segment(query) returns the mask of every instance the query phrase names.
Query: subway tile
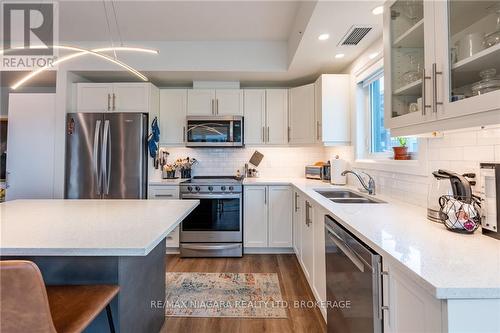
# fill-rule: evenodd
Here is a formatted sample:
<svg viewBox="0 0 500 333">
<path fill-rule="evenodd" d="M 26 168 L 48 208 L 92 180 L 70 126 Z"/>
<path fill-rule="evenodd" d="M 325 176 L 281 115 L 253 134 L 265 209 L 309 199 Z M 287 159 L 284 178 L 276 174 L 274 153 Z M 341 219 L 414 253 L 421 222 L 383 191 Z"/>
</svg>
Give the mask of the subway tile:
<svg viewBox="0 0 500 333">
<path fill-rule="evenodd" d="M 486 146 L 482 146 L 464 147 L 463 155 L 463 159 L 466 161 L 494 161 L 495 157 L 494 145 L 488 145 Z"/>
</svg>

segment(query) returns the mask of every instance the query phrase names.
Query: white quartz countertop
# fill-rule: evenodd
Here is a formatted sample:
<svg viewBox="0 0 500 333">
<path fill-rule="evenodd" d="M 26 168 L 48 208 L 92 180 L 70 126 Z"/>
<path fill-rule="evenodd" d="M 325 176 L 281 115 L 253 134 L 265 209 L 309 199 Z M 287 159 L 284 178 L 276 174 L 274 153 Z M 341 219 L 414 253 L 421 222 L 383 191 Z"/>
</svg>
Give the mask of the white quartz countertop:
<svg viewBox="0 0 500 333">
<path fill-rule="evenodd" d="M 300 178 L 283 179 L 250 178 L 244 180 L 244 185 L 292 185 L 312 199 L 314 203 L 325 209 L 331 216 L 386 259 L 390 259 L 397 264 L 436 297 L 441 299 L 464 298 L 500 298 L 500 241 L 483 235 L 480 230 L 471 235 L 458 234 L 447 230 L 443 225 L 427 220 L 425 208 L 408 204 L 376 194 L 377 199 L 386 200 L 387 204 L 341 204 L 335 203 L 318 194 L 315 189 L 328 187 L 337 188 L 345 188 L 345 186 L 333 186 L 325 182 Z"/>
<path fill-rule="evenodd" d="M 199 204 L 199 200 L 16 200 L 0 204 L 0 255 L 7 256 L 145 256 L 156 246 Z"/>
</svg>

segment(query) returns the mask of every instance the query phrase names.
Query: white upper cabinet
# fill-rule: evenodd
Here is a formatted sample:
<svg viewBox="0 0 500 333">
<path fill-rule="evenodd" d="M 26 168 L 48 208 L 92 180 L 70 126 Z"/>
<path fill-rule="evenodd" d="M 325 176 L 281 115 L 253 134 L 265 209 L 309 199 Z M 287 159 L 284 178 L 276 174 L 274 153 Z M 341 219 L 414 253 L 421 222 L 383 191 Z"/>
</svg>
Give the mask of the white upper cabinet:
<svg viewBox="0 0 500 333">
<path fill-rule="evenodd" d="M 262 89 L 245 89 L 244 92 L 244 127 L 245 145 L 262 144 L 265 142 L 266 112 L 266 91 Z"/>
<path fill-rule="evenodd" d="M 331 145 L 340 144 L 342 145 L 350 143 L 350 99 L 349 86 L 350 80 L 349 75 L 339 74 L 322 74 L 315 83 L 315 105 L 316 125 L 315 129 L 316 133 L 316 141 Z"/>
<path fill-rule="evenodd" d="M 419 0 L 410 2 L 402 0 L 386 2 L 384 13 L 384 67 L 385 71 L 384 80 L 384 92 L 385 128 L 395 128 L 418 124 L 436 119 L 430 106 L 432 102 L 431 73 L 434 60 L 434 2 Z"/>
<path fill-rule="evenodd" d="M 264 144 L 275 145 L 283 145 L 288 143 L 287 133 L 288 127 L 288 89 L 270 89 L 266 90 L 260 89 L 245 89 L 244 96 L 245 135 L 245 144 L 250 145 L 260 145 Z"/>
<path fill-rule="evenodd" d="M 186 89 L 162 89 L 160 92 L 160 109 L 159 113 L 160 125 L 160 143 L 167 145 L 181 145 L 185 143 L 186 129 L 187 95 L 189 91 Z"/>
<path fill-rule="evenodd" d="M 268 186 L 269 206 L 268 219 L 269 221 L 269 247 L 292 247 L 292 191 L 290 186 Z"/>
<path fill-rule="evenodd" d="M 436 111 L 439 118 L 444 119 L 493 110 L 500 111 L 500 3 L 496 1 L 472 1 L 440 1 L 435 3 L 436 35 L 436 81 L 437 86 Z M 500 114 L 496 115 L 499 123 L 500 121 Z"/>
<path fill-rule="evenodd" d="M 500 14 L 499 5 L 493 1 L 409 1 L 399 0 L 386 2 L 384 14 L 385 126 L 391 129 L 391 135 L 408 135 L 497 123 L 500 123 L 500 85 L 498 77 L 500 70 L 500 44 L 492 42 L 494 31 L 500 31 Z"/>
<path fill-rule="evenodd" d="M 317 142 L 316 135 L 315 108 L 315 100 L 314 83 L 307 85 L 289 89 L 289 142 L 292 144 L 312 144 Z"/>
<path fill-rule="evenodd" d="M 211 89 L 188 89 L 187 115 L 192 116 L 196 116 L 215 115 L 215 90 Z"/>
<path fill-rule="evenodd" d="M 151 83 L 76 83 L 76 101 L 75 112 L 136 112 L 151 113 L 153 109 L 157 108 L 158 102 L 158 88 L 154 87 Z"/>
<path fill-rule="evenodd" d="M 112 84 L 102 83 L 76 83 L 76 112 L 102 112 L 111 111 L 112 105 L 112 101 L 111 101 L 113 89 Z"/>
<path fill-rule="evenodd" d="M 216 89 L 215 111 L 216 115 L 221 116 L 226 116 L 243 115 L 243 90 L 237 89 Z"/>
<path fill-rule="evenodd" d="M 243 91 L 239 89 L 190 89 L 188 92 L 188 105 L 187 114 L 191 116 L 226 116 L 243 115 Z"/>
<path fill-rule="evenodd" d="M 267 144 L 276 145 L 283 145 L 288 143 L 288 89 L 268 89 L 266 92 L 266 131 L 265 135 Z"/>
<path fill-rule="evenodd" d="M 142 112 L 148 108 L 150 95 L 149 85 L 141 83 L 113 83 L 112 104 L 112 111 L 129 112 Z"/>
</svg>

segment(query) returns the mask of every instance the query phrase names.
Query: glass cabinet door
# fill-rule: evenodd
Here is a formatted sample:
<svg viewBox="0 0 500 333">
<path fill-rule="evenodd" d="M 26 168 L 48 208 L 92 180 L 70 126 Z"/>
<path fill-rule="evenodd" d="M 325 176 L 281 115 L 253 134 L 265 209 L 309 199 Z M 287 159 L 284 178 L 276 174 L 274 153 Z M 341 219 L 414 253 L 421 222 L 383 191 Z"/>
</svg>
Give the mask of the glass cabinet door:
<svg viewBox="0 0 500 333">
<path fill-rule="evenodd" d="M 394 2 L 386 12 L 385 24 L 389 38 L 385 42 L 389 55 L 385 67 L 389 66 L 390 79 L 386 87 L 386 94 L 390 99 L 389 104 L 389 110 L 386 114 L 392 123 L 392 127 L 405 126 L 422 120 L 423 73 L 426 65 L 425 58 L 426 47 L 424 36 L 424 14 L 424 0 L 399 0 Z"/>
<path fill-rule="evenodd" d="M 444 80 L 443 84 L 444 92 L 442 97 L 444 104 L 443 114 L 450 116 L 486 111 L 500 108 L 500 1 L 448 1 L 438 7 L 436 16 L 438 20 L 443 20 L 445 35 L 439 44 L 443 45 L 444 59 L 439 59 L 443 62 Z"/>
</svg>

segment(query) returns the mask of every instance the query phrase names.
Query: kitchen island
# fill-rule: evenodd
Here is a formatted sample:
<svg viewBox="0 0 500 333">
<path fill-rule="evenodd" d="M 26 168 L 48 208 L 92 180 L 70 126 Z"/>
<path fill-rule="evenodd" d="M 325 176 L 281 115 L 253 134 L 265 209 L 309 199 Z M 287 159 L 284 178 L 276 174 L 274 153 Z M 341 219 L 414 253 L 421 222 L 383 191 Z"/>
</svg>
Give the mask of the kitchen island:
<svg viewBox="0 0 500 333">
<path fill-rule="evenodd" d="M 111 304 L 117 332 L 158 332 L 164 321 L 164 309 L 153 305 L 165 299 L 165 239 L 200 202 L 195 200 L 17 200 L 0 204 L 0 254 L 2 260 L 22 259 L 35 262 L 39 266 L 46 285 L 71 284 L 116 284 L 120 286 L 120 292 Z M 105 314 L 101 314 L 85 332 L 106 332 L 108 328 Z"/>
</svg>

